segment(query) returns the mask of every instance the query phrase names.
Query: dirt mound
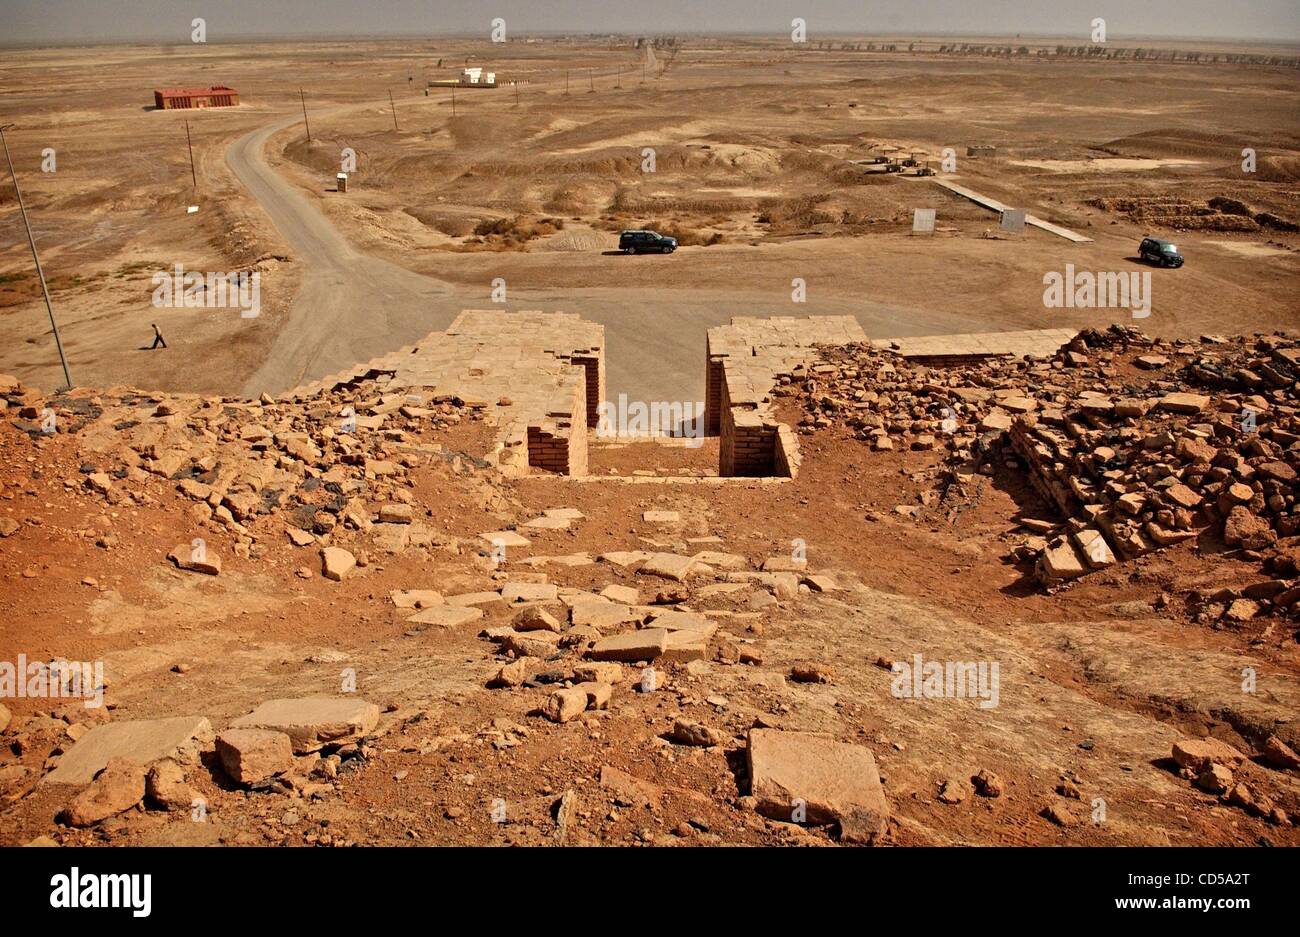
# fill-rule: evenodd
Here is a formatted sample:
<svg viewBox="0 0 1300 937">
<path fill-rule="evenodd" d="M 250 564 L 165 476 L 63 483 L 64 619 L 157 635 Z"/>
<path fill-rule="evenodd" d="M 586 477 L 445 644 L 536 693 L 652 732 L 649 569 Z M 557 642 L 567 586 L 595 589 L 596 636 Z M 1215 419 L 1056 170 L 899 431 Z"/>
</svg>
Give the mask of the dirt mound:
<svg viewBox="0 0 1300 937">
<path fill-rule="evenodd" d="M 1259 230 L 1260 225 L 1248 215 L 1236 211 L 1226 212 L 1210 203 L 1173 196 L 1140 196 L 1135 197 L 1094 198 L 1087 203 L 1105 211 L 1127 216 L 1133 222 L 1147 227 L 1177 230 L 1226 231 L 1250 232 Z M 1241 205 L 1236 200 L 1226 199 L 1222 204 Z"/>
<path fill-rule="evenodd" d="M 539 247 L 544 250 L 565 252 L 580 251 L 597 251 L 615 248 L 616 242 L 609 234 L 588 229 L 571 229 L 563 231 L 541 241 Z"/>
<path fill-rule="evenodd" d="M 1118 156 L 1182 158 L 1229 159 L 1240 152 L 1242 144 L 1239 136 L 1235 134 L 1203 132 L 1171 128 L 1160 128 L 1115 139 L 1101 145 L 1100 149 Z"/>
<path fill-rule="evenodd" d="M 1290 183 L 1300 182 L 1300 157 L 1296 156 L 1265 155 L 1258 158 L 1255 178 L 1259 181 L 1267 182 Z"/>
</svg>

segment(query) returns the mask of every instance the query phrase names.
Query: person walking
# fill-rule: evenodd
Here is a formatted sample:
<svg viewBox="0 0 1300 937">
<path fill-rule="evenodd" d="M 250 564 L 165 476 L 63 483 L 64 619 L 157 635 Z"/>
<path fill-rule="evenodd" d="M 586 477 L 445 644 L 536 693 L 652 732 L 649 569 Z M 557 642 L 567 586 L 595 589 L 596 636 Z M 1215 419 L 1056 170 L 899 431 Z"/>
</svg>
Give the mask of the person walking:
<svg viewBox="0 0 1300 937">
<path fill-rule="evenodd" d="M 164 349 L 168 346 L 156 324 L 151 324 L 154 331 L 154 341 L 150 348 L 150 350 L 156 349 L 160 344 Z"/>
</svg>

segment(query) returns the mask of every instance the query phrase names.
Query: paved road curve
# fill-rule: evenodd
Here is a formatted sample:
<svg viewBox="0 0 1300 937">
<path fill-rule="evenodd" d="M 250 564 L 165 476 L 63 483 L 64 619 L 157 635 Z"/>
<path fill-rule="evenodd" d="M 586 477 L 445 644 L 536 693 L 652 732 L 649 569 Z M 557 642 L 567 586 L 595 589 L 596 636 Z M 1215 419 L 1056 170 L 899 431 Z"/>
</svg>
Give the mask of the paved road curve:
<svg viewBox="0 0 1300 937">
<path fill-rule="evenodd" d="M 267 213 L 303 268 L 302 285 L 265 361 L 244 386 L 244 394 L 277 393 L 403 346 L 451 323 L 457 303 L 449 301 L 452 291 L 446 284 L 354 250 L 323 214 L 308 199 L 266 164 L 262 149 L 272 135 L 297 121 L 289 118 L 243 136 L 228 147 L 226 162 Z"/>
</svg>

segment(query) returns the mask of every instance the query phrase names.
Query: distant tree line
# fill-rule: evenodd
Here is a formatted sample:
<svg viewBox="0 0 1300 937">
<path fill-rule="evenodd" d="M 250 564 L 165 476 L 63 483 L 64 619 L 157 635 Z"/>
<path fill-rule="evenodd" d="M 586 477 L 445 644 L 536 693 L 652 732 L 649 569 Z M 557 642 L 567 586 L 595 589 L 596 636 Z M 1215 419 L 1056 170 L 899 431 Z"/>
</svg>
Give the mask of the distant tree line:
<svg viewBox="0 0 1300 937">
<path fill-rule="evenodd" d="M 936 52 L 944 54 L 1004 57 L 1072 58 L 1185 63 L 1196 64 L 1240 64 L 1300 68 L 1300 57 L 1241 53 L 1216 53 L 1186 50 L 1118 47 L 1098 43 L 1032 48 L 1023 44 L 942 43 L 936 47 L 910 42 L 906 44 L 906 52 Z M 818 41 L 809 45 L 820 51 L 896 52 L 900 49 L 897 43 Z"/>
</svg>

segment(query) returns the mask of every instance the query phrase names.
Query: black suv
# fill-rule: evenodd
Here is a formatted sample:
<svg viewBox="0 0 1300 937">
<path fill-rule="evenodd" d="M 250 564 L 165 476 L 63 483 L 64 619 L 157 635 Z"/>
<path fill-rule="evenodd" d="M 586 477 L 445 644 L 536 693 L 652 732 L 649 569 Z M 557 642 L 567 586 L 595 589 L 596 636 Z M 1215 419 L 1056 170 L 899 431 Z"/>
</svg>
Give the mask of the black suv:
<svg viewBox="0 0 1300 937">
<path fill-rule="evenodd" d="M 626 230 L 621 232 L 619 242 L 619 249 L 626 253 L 638 253 L 647 252 L 672 253 L 677 247 L 677 240 L 649 230 Z"/>
<path fill-rule="evenodd" d="M 1164 266 L 1177 268 L 1183 266 L 1184 258 L 1179 254 L 1175 245 L 1167 241 L 1148 237 L 1143 239 L 1139 247 L 1139 258 Z"/>
</svg>

